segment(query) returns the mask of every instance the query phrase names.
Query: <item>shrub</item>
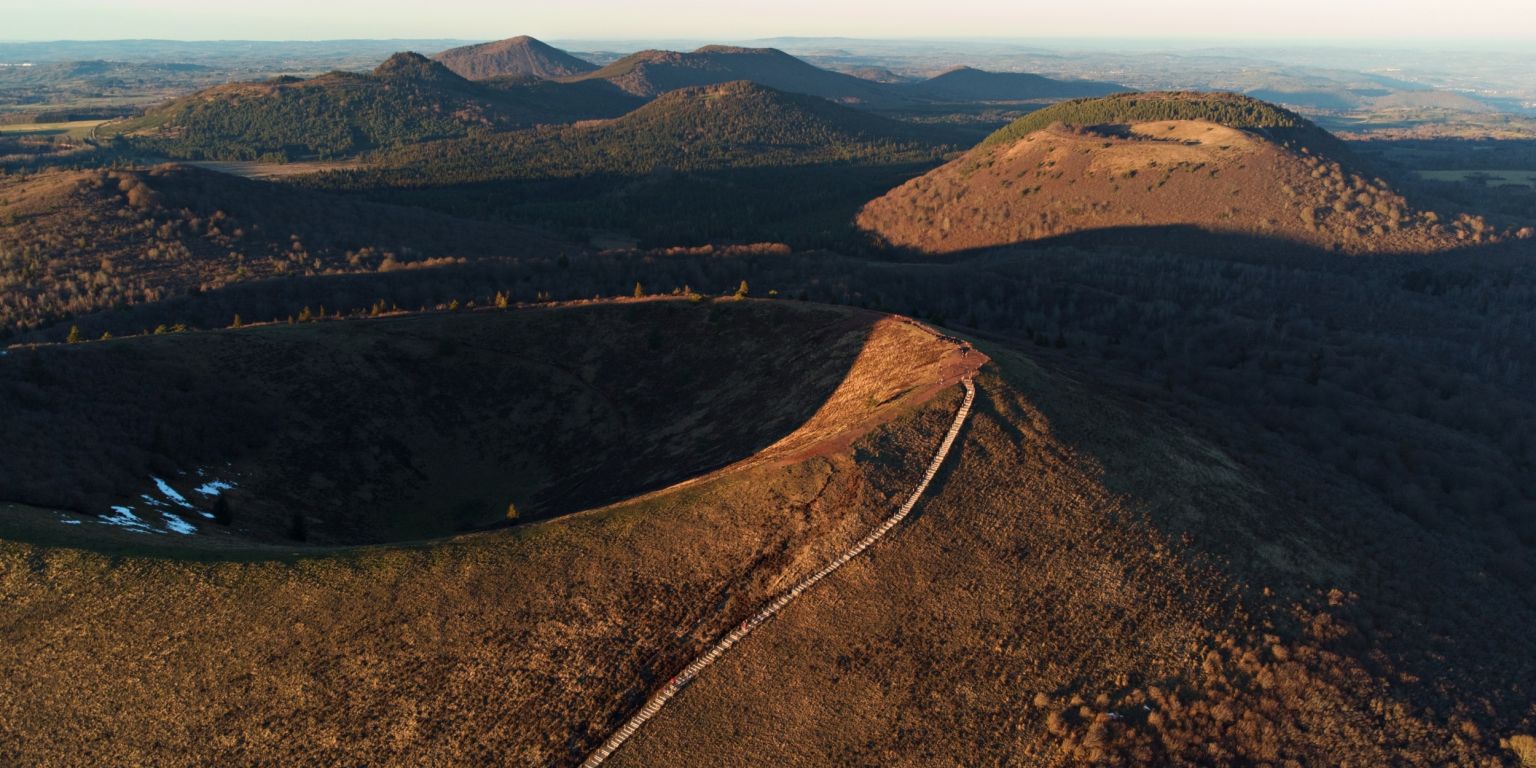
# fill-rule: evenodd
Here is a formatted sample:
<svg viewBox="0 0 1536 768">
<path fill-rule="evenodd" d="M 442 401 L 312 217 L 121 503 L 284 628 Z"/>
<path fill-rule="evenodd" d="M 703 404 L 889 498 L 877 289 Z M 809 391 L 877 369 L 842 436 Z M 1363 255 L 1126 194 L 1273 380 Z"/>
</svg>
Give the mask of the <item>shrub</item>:
<svg viewBox="0 0 1536 768">
<path fill-rule="evenodd" d="M 1525 734 L 1510 736 L 1505 742 L 1506 747 L 1515 754 L 1520 761 L 1522 768 L 1536 768 L 1536 737 Z"/>
<path fill-rule="evenodd" d="M 216 523 L 223 526 L 230 526 L 232 518 L 230 506 L 226 495 L 220 494 L 217 498 L 214 504 L 211 512 Z"/>
</svg>

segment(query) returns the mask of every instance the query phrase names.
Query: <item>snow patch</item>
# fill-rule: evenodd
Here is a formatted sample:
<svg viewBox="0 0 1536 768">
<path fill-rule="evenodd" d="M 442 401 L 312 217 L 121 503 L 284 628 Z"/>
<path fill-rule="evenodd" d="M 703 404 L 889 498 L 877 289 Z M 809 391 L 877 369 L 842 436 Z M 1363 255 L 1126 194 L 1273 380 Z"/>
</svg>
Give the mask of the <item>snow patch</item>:
<svg viewBox="0 0 1536 768">
<path fill-rule="evenodd" d="M 220 480 L 215 480 L 203 484 L 193 489 L 197 493 L 206 496 L 215 497 L 220 495 L 225 491 L 233 489 L 237 486 L 234 483 Z"/>
<path fill-rule="evenodd" d="M 122 506 L 111 506 L 113 514 L 99 517 L 99 521 L 105 524 L 117 526 L 138 533 L 155 533 L 154 529 L 145 521 L 135 515 L 130 507 Z"/>
<path fill-rule="evenodd" d="M 165 521 L 168 530 L 175 533 L 185 535 L 192 535 L 197 533 L 196 527 L 171 513 L 161 512 L 162 517 Z"/>
<path fill-rule="evenodd" d="M 161 494 L 178 506 L 188 509 L 194 509 L 190 502 L 161 478 L 151 476 Z"/>
</svg>

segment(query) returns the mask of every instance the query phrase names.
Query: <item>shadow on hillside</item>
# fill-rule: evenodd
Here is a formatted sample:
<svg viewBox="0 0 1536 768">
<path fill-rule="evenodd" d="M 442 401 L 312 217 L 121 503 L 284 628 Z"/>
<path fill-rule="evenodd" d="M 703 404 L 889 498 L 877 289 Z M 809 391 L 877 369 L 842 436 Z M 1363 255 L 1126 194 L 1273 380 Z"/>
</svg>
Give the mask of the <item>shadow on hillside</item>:
<svg viewBox="0 0 1536 768">
<path fill-rule="evenodd" d="M 509 503 L 524 521 L 551 518 L 654 491 L 755 455 L 809 421 L 850 373 L 879 315 L 763 302 L 654 301 L 541 310 L 443 313 L 376 320 L 286 325 L 15 350 L 0 360 L 0 446 L 0 500 L 98 515 L 124 505 L 159 529 L 162 515 L 184 517 L 211 536 L 228 538 L 227 530 L 203 520 L 215 497 L 193 492 L 201 482 L 229 482 L 235 530 L 258 541 L 351 544 L 409 541 L 506 524 Z M 154 484 L 164 478 L 193 505 L 185 510 Z"/>
<path fill-rule="evenodd" d="M 351 189 L 345 192 L 377 201 L 424 208 L 465 218 L 535 225 L 571 235 L 594 231 L 625 231 L 644 247 L 688 246 L 711 242 L 785 242 L 797 247 L 845 247 L 856 242 L 850 222 L 865 202 L 939 165 L 941 159 L 919 162 L 854 161 L 695 171 L 663 169 L 647 173 L 583 173 L 560 179 L 512 179 L 439 184 L 428 176 L 403 187 Z"/>
<path fill-rule="evenodd" d="M 990 288 L 957 295 L 972 319 L 944 304 L 948 316 L 1021 353 L 1052 373 L 1033 376 L 1020 364 L 1009 377 L 1059 438 L 1163 532 L 1217 558 L 1261 606 L 1260 588 L 1327 614 L 1343 628 L 1329 642 L 1345 653 L 1384 648 L 1396 669 L 1411 671 L 1410 696 L 1433 699 L 1450 669 L 1458 686 L 1510 712 L 1529 704 L 1513 687 L 1536 683 L 1530 627 L 1536 606 L 1529 589 L 1536 557 L 1528 435 L 1536 425 L 1536 345 L 1530 338 L 1536 242 L 1519 240 L 1434 253 L 1353 256 L 1261 237 L 1215 234 L 1186 227 L 1100 231 L 959 254 L 944 268 Z M 1271 619 L 1298 633 L 1297 617 L 1281 609 Z"/>
<path fill-rule="evenodd" d="M 1536 249 L 1536 240 L 1510 237 L 1498 243 L 1470 243 L 1444 251 L 1353 254 L 1284 238 L 1250 234 L 1215 232 L 1191 225 L 1170 225 L 1166 226 L 1106 228 L 934 255 L 913 248 L 882 247 L 878 253 L 884 261 L 953 264 L 1040 252 L 1082 251 L 1089 252 L 1146 253 L 1186 256 L 1254 264 L 1287 263 L 1311 268 L 1326 267 L 1331 269 L 1390 268 L 1407 263 L 1478 260 L 1484 263 L 1529 257 Z"/>
</svg>

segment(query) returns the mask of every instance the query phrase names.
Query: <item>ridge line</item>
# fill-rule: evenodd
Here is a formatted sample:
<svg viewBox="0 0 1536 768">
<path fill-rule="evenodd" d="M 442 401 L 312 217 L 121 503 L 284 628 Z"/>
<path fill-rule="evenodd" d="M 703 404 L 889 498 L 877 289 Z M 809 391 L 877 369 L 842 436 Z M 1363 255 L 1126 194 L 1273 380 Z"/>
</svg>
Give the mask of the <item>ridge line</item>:
<svg viewBox="0 0 1536 768">
<path fill-rule="evenodd" d="M 966 391 L 966 395 L 949 429 L 919 483 L 901 507 L 872 531 L 834 560 L 798 582 L 790 589 L 712 645 L 653 695 L 641 709 L 633 715 L 581 764 L 583 768 L 597 768 L 677 694 L 730 648 L 742 640 L 760 625 L 773 617 L 805 591 L 869 548 L 907 517 L 925 492 L 950 451 L 971 410 L 976 391 L 971 375 L 961 379 Z"/>
</svg>

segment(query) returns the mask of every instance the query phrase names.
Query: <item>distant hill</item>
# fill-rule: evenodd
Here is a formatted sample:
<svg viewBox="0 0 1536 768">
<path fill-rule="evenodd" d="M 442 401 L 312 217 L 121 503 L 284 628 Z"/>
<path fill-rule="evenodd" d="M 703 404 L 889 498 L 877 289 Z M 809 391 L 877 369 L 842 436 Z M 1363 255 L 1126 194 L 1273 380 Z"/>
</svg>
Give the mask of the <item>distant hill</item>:
<svg viewBox="0 0 1536 768">
<path fill-rule="evenodd" d="M 509 76 L 548 79 L 578 75 L 595 70 L 597 66 L 528 36 L 519 36 L 508 39 L 449 49 L 431 57 L 463 77 L 473 80 L 481 80 Z"/>
<path fill-rule="evenodd" d="M 640 109 L 613 120 L 419 144 L 373 155 L 370 167 L 315 175 L 301 181 L 325 189 L 360 193 L 381 201 L 429 207 L 456 215 L 525 222 L 596 242 L 613 242 L 606 233 L 649 247 L 728 242 L 780 242 L 802 247 L 858 246 L 863 240 L 850 226 L 856 210 L 872 197 L 939 164 L 947 154 L 966 143 L 953 128 L 900 122 L 809 95 L 786 93 L 745 81 L 677 90 L 663 95 Z"/>
<path fill-rule="evenodd" d="M 819 68 L 776 49 L 708 46 L 689 53 L 653 50 L 636 53 L 581 77 L 607 80 L 636 95 L 650 97 L 681 88 L 746 80 L 783 91 L 817 96 L 842 103 L 869 107 L 898 105 L 907 99 L 879 83 Z"/>
<path fill-rule="evenodd" d="M 1414 90 L 1410 91 L 1398 91 L 1372 99 L 1369 105 L 1377 109 L 1438 109 L 1458 111 L 1490 113 L 1499 111 L 1497 107 L 1461 93 L 1435 90 Z"/>
<path fill-rule="evenodd" d="M 870 66 L 871 67 L 860 67 L 844 70 L 848 74 L 869 81 L 886 84 L 904 84 L 916 82 L 916 78 L 895 72 L 887 68 Z"/>
<path fill-rule="evenodd" d="M 548 238 L 519 228 L 466 221 L 435 213 L 376 204 L 189 168 L 168 166 L 149 170 L 58 171 L 0 177 L 0 253 L 28 254 L 26 259 L 0 259 L 0 337 L 105 309 L 157 303 L 184 294 L 215 291 L 237 283 L 271 278 L 366 273 L 446 263 L 500 253 L 511 244 L 524 254 L 550 253 L 557 246 Z"/>
<path fill-rule="evenodd" d="M 1244 96 L 1218 93 L 1153 93 L 1068 102 L 1037 111 L 1000 130 L 966 155 L 869 203 L 858 217 L 860 227 L 889 243 L 934 253 L 996 246 L 1092 230 L 1188 226 L 1214 232 L 1256 234 L 1352 252 L 1391 252 L 1429 250 L 1494 236 L 1479 219 L 1442 222 L 1434 213 L 1419 210 L 1382 180 L 1368 175 L 1336 138 L 1292 112 Z"/>
<path fill-rule="evenodd" d="M 1478 113 L 1490 113 L 1499 111 L 1497 107 L 1464 94 L 1424 88 L 1415 89 L 1287 87 L 1267 87 L 1243 90 L 1247 96 L 1296 108 L 1324 111 L 1343 112 L 1358 110 L 1372 110 L 1423 109 Z"/>
<path fill-rule="evenodd" d="M 368 74 L 335 72 L 309 79 L 281 78 L 266 82 L 233 84 L 209 89 L 148 111 L 144 116 L 118 123 L 109 128 L 140 147 L 175 158 L 222 160 L 284 160 L 340 157 L 403 144 L 618 114 L 632 106 L 633 100 L 587 91 L 551 99 L 548 88 L 497 87 L 468 81 L 441 64 L 414 53 L 398 53 Z"/>
<path fill-rule="evenodd" d="M 947 134 L 925 127 L 876 116 L 813 96 L 785 92 L 746 81 L 675 90 L 620 118 L 603 123 L 519 132 L 469 140 L 437 142 L 399 149 L 382 158 L 378 171 L 343 172 L 340 176 L 376 183 L 463 183 L 491 179 L 564 177 L 597 174 L 644 175 L 660 170 L 692 171 L 773 166 L 794 166 L 888 158 L 932 158 Z"/>
<path fill-rule="evenodd" d="M 1081 80 L 1058 80 L 1031 73 L 993 72 L 962 66 L 943 73 L 930 79 L 907 86 L 908 93 L 925 98 L 942 101 L 1013 101 L 1051 100 L 1102 96 L 1131 90 L 1127 87 L 1112 83 Z"/>
</svg>

